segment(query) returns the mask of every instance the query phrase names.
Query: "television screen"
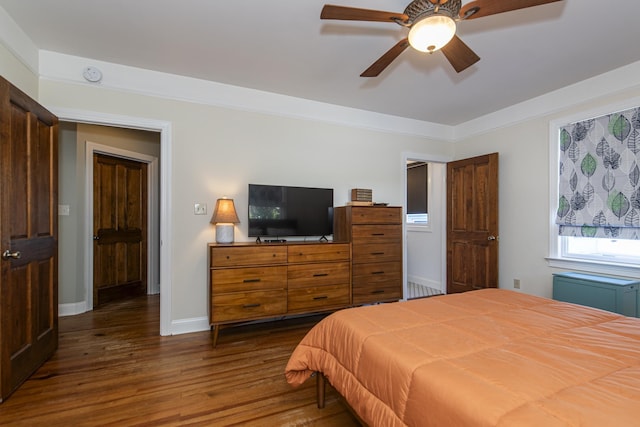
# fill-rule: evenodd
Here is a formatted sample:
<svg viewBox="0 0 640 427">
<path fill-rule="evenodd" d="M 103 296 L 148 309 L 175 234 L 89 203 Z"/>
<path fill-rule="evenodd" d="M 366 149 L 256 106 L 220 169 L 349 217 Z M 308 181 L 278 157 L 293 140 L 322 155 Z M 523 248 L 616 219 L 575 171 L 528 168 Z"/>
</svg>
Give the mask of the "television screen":
<svg viewBox="0 0 640 427">
<path fill-rule="evenodd" d="M 330 236 L 333 231 L 333 189 L 249 184 L 248 198 L 249 237 L 323 236 Z"/>
</svg>

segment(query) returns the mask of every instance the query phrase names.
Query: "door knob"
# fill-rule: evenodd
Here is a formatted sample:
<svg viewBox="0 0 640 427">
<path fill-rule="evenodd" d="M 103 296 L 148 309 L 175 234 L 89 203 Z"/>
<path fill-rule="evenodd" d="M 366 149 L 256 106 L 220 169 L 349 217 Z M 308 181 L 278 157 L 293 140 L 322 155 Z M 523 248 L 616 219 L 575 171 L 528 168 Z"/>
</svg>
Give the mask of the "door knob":
<svg viewBox="0 0 640 427">
<path fill-rule="evenodd" d="M 96 241 L 100 239 L 100 237 L 96 235 L 94 235 L 93 238 L 93 240 L 97 240 Z"/>
<path fill-rule="evenodd" d="M 489 241 L 493 241 L 497 240 L 497 237 L 492 235 L 488 236 L 487 240 Z"/>
<path fill-rule="evenodd" d="M 6 260 L 11 259 L 20 259 L 21 257 L 21 253 L 20 251 L 10 252 L 10 250 L 5 250 L 2 254 L 2 258 Z"/>
</svg>

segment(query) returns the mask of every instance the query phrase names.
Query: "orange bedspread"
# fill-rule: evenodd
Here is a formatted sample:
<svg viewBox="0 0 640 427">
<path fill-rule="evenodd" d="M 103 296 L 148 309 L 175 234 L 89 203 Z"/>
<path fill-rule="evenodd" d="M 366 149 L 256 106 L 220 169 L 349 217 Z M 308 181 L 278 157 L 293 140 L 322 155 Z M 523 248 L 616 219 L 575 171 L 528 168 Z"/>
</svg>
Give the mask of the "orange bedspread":
<svg viewBox="0 0 640 427">
<path fill-rule="evenodd" d="M 298 386 L 308 379 L 315 370 L 321 372 L 365 422 L 371 426 L 571 426 L 640 426 L 640 319 L 625 317 L 612 313 L 504 290 L 488 289 L 477 291 L 403 302 L 342 310 L 327 317 L 314 327 L 295 349 L 286 367 L 285 377 L 291 385 Z"/>
</svg>

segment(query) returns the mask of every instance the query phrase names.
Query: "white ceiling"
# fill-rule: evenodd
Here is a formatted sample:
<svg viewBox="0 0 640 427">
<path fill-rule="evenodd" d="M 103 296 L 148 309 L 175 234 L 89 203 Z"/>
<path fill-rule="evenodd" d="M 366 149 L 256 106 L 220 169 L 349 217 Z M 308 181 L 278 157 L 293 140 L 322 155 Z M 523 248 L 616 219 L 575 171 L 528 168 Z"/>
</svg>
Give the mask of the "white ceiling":
<svg viewBox="0 0 640 427">
<path fill-rule="evenodd" d="M 446 125 L 456 125 L 529 99 L 640 60 L 640 1 L 568 0 L 458 23 L 458 36 L 482 58 L 478 63 L 458 75 L 439 51 L 431 55 L 407 49 L 378 78 L 360 78 L 359 74 L 408 33 L 405 28 L 390 23 L 319 20 L 320 12 L 325 2 L 317 0 L 179 0 L 0 0 L 0 4 L 40 49 L 181 75 Z M 328 0 L 330 4 L 399 12 L 403 11 L 410 0 Z"/>
</svg>

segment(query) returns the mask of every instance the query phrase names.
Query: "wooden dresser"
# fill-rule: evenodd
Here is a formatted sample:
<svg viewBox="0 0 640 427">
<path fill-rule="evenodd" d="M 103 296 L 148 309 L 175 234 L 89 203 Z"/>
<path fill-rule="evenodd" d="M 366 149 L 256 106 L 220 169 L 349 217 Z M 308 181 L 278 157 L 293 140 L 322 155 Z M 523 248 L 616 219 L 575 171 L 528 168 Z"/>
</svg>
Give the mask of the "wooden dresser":
<svg viewBox="0 0 640 427">
<path fill-rule="evenodd" d="M 402 253 L 402 207 L 354 206 L 346 206 L 334 208 L 334 241 L 347 242 L 352 243 L 352 304 L 357 305 L 400 300 L 403 296 Z"/>
<path fill-rule="evenodd" d="M 221 325 L 282 316 L 334 310 L 351 306 L 350 265 L 350 245 L 346 243 L 314 243 L 293 242 L 289 243 L 262 243 L 208 244 L 210 298 L 209 319 L 214 330 L 213 343 L 215 347 Z"/>
</svg>

